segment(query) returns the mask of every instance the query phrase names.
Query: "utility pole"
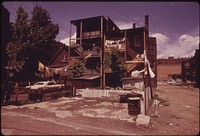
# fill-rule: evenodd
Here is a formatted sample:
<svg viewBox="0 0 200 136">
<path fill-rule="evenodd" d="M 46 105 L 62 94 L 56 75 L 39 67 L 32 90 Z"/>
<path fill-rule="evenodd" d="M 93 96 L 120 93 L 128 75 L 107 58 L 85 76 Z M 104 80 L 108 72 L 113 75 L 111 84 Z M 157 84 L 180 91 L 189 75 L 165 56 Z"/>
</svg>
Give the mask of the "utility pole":
<svg viewBox="0 0 200 136">
<path fill-rule="evenodd" d="M 149 36 L 148 30 L 149 32 L 149 21 L 148 23 L 149 18 L 148 15 L 145 15 L 145 20 L 144 35 L 143 33 L 144 39 L 144 54 L 146 59 L 148 59 L 148 52 L 149 54 L 148 47 L 148 36 L 149 38 L 148 34 Z M 148 102 L 148 96 L 147 94 L 149 90 L 148 89 L 148 79 L 146 78 L 149 78 L 148 75 L 144 75 L 144 87 L 145 85 L 144 95 L 145 101 L 144 99 L 145 103 L 145 115 L 147 114 L 147 110 L 148 104 L 147 106 Z M 147 68 L 147 72 L 148 70 L 148 64 L 145 64 L 145 60 L 144 63 L 144 67 L 145 67 Z"/>
<path fill-rule="evenodd" d="M 69 41 L 68 54 L 68 71 L 67 69 L 68 73 L 68 86 L 70 82 L 70 78 L 69 67 L 70 63 L 71 59 L 70 61 L 71 55 L 70 54 L 71 40 L 71 33 L 72 25 L 70 21 L 70 30 Z"/>
<path fill-rule="evenodd" d="M 103 20 L 103 16 L 101 16 L 101 58 L 100 63 L 101 67 L 100 80 L 100 85 L 101 89 L 104 89 L 105 87 L 105 77 L 104 62 L 104 39 L 105 41 L 104 36 L 104 29 Z"/>
</svg>

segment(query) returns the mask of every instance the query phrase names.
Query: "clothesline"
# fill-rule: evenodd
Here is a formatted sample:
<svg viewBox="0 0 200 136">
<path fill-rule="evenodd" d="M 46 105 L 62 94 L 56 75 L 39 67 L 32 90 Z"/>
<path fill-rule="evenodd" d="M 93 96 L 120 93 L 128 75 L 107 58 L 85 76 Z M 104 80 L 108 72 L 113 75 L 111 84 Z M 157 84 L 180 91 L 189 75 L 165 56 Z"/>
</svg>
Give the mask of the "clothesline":
<svg viewBox="0 0 200 136">
<path fill-rule="evenodd" d="M 58 68 L 52 68 L 47 66 L 43 66 L 45 65 L 43 64 L 39 61 L 38 70 L 39 71 L 43 73 L 44 74 L 46 75 L 44 76 L 48 76 L 46 77 L 51 76 L 49 75 L 54 73 L 57 74 L 63 72 L 67 72 L 67 70 L 69 66 L 70 65 L 60 67 Z"/>
</svg>

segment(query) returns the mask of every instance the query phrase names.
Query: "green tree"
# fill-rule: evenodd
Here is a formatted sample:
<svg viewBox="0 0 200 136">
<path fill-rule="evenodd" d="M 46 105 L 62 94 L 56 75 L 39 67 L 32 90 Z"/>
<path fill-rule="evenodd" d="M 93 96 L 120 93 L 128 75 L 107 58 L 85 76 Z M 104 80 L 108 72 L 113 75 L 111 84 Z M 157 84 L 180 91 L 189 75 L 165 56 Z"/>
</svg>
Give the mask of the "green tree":
<svg viewBox="0 0 200 136">
<path fill-rule="evenodd" d="M 105 69 L 108 69 L 106 70 L 110 69 L 111 63 L 111 55 L 112 54 L 109 53 L 105 54 L 105 59 L 104 63 L 105 65 Z"/>
<path fill-rule="evenodd" d="M 32 14 L 32 18 L 30 19 L 29 20 L 28 13 L 24 11 L 24 8 L 20 6 L 17 11 L 16 14 L 17 16 L 14 23 L 11 26 L 11 35 L 12 33 L 11 39 L 6 48 L 9 59 L 8 65 L 10 70 L 10 66 L 11 67 L 16 70 L 16 74 L 15 77 L 19 80 L 30 80 L 35 78 L 35 71 L 37 71 L 38 64 L 38 60 L 35 59 L 38 57 L 33 56 L 31 53 L 33 48 L 36 48 L 43 43 L 45 43 L 53 41 L 56 37 L 59 31 L 59 29 L 58 24 L 54 25 L 51 20 L 50 15 L 47 10 L 43 9 L 42 8 L 37 6 L 33 8 Z M 3 92 L 7 92 L 6 95 L 7 100 L 9 100 L 11 89 L 9 89 L 9 75 L 10 71 L 9 69 L 6 75 L 5 87 L 3 88 Z"/>
<path fill-rule="evenodd" d="M 11 42 L 8 43 L 7 48 L 6 48 L 9 59 L 9 65 L 11 66 L 18 72 L 22 70 L 27 58 L 27 56 L 26 58 L 28 44 L 27 40 L 29 39 L 30 33 L 30 25 L 29 27 L 30 21 L 28 17 L 28 14 L 24 11 L 23 7 L 19 7 L 17 13 L 17 17 L 14 24 L 13 23 L 11 29 L 12 35 Z"/>
<path fill-rule="evenodd" d="M 37 6 L 33 8 L 31 21 L 30 24 L 31 29 L 30 31 L 31 37 L 30 42 L 35 45 L 38 45 L 42 43 L 50 42 L 55 39 L 57 34 L 59 33 L 59 29 L 58 24 L 53 24 L 51 20 L 50 15 L 47 10 L 44 9 L 38 6 Z"/>
<path fill-rule="evenodd" d="M 59 28 L 57 24 L 53 24 L 51 20 L 50 15 L 47 10 L 44 9 L 38 6 L 34 7 L 32 13 L 32 17 L 33 18 L 29 19 L 28 15 L 24 10 L 24 8 L 20 6 L 17 11 L 17 17 L 15 21 L 15 23 L 13 23 L 11 33 L 12 31 L 12 38 L 11 42 L 7 45 L 7 53 L 9 57 L 9 64 L 18 72 L 27 71 L 28 75 L 26 74 L 22 74 L 25 76 L 31 76 L 33 75 L 29 73 L 34 73 L 37 69 L 38 61 L 35 56 L 32 55 L 32 49 L 42 45 L 42 43 L 46 43 L 55 40 L 56 36 L 59 32 Z"/>
<path fill-rule="evenodd" d="M 114 87 L 120 86 L 121 81 L 120 81 L 122 77 L 123 79 L 124 75 L 125 77 L 126 69 L 123 64 L 121 59 L 120 58 L 120 52 L 118 48 L 113 47 L 112 49 L 111 47 L 111 51 L 110 53 L 105 55 L 106 59 L 105 60 L 105 68 L 108 69 L 110 68 L 111 69 L 113 73 L 111 77 L 109 77 L 113 79 L 110 79 L 110 84 L 113 88 Z"/>
<path fill-rule="evenodd" d="M 120 79 L 121 78 L 124 77 L 126 72 L 126 69 L 123 64 L 120 58 L 120 52 L 118 48 L 113 48 L 115 47 L 111 48 L 110 61 L 111 59 L 110 67 L 114 73 L 116 73 Z"/>
<path fill-rule="evenodd" d="M 74 78 L 83 76 L 85 73 L 86 68 L 83 62 L 81 61 L 75 61 L 72 66 L 69 67 L 69 71 L 70 79 L 74 79 Z"/>
</svg>

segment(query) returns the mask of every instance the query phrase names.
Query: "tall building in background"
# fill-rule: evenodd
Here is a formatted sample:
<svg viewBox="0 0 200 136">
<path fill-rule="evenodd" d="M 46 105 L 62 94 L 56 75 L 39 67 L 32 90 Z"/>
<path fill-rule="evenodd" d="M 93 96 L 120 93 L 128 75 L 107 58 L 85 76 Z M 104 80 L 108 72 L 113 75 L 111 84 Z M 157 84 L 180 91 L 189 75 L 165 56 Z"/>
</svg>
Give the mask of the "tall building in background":
<svg viewBox="0 0 200 136">
<path fill-rule="evenodd" d="M 183 81 L 190 81 L 193 86 L 199 88 L 200 88 L 200 84 L 199 69 L 199 49 L 196 49 L 194 56 L 192 57 L 187 61 L 183 61 L 182 64 L 181 70 L 182 78 Z"/>
<path fill-rule="evenodd" d="M 182 62 L 189 62 L 189 59 L 191 58 L 179 58 L 169 57 L 167 58 L 161 58 L 157 59 L 157 73 L 158 77 L 157 75 L 159 81 L 165 81 L 171 79 L 181 79 L 183 78 L 181 73 L 182 69 L 181 71 Z"/>
</svg>

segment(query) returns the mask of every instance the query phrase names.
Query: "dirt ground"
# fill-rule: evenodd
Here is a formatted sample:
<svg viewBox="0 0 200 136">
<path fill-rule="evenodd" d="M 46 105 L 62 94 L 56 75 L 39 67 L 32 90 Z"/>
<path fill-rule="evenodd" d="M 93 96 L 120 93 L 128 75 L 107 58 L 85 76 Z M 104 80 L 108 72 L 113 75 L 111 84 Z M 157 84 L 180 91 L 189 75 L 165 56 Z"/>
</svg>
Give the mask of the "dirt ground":
<svg viewBox="0 0 200 136">
<path fill-rule="evenodd" d="M 150 123 L 148 127 L 140 126 L 136 126 L 135 119 L 136 121 L 136 116 L 130 115 L 128 114 L 127 103 L 119 103 L 116 99 L 108 98 L 90 98 L 74 97 L 70 98 L 64 97 L 54 100 L 49 101 L 18 106 L 10 105 L 1 107 L 1 133 L 5 135 L 197 135 L 199 132 L 199 90 L 187 87 L 163 85 L 159 85 L 158 89 L 154 91 L 163 101 L 158 108 L 158 117 L 151 116 L 153 112 L 153 107 L 150 107 L 148 114 L 151 118 Z"/>
<path fill-rule="evenodd" d="M 195 135 L 199 134 L 199 89 L 196 89 L 185 86 L 177 86 L 163 85 L 159 85 L 159 89 L 154 92 L 160 97 L 166 100 L 165 104 L 159 106 L 158 111 L 159 116 L 157 117 L 152 117 L 151 119 L 151 123 L 150 128 L 151 130 L 149 134 L 153 134 L 166 135 L 164 134 L 171 135 Z M 152 108 L 149 112 L 150 116 L 152 112 Z"/>
</svg>

